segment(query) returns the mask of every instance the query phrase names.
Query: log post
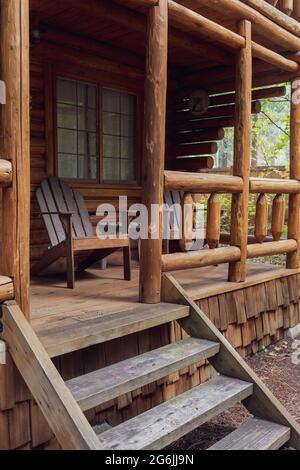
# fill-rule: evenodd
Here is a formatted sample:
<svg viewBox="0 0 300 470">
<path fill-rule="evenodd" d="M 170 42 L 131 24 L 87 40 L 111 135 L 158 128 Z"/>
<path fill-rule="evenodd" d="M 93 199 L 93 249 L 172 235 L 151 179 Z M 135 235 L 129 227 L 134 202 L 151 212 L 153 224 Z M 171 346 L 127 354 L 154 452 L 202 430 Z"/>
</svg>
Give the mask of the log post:
<svg viewBox="0 0 300 470">
<path fill-rule="evenodd" d="M 266 195 L 262 193 L 262 194 L 259 195 L 256 205 L 255 228 L 255 238 L 258 243 L 262 243 L 266 240 L 268 233 L 268 203 Z"/>
<path fill-rule="evenodd" d="M 244 20 L 239 23 L 239 33 L 246 38 L 246 45 L 237 53 L 236 74 L 236 103 L 235 126 L 234 158 L 233 169 L 233 175 L 243 178 L 243 192 L 233 195 L 232 202 L 231 229 L 231 245 L 239 247 L 241 251 L 241 260 L 229 264 L 229 281 L 234 282 L 240 282 L 245 280 L 246 273 L 248 227 L 249 184 L 251 156 L 251 111 L 252 89 L 252 67 L 251 22 Z"/>
<path fill-rule="evenodd" d="M 149 216 L 148 229 L 148 240 L 141 240 L 140 281 L 140 300 L 145 303 L 159 303 L 161 299 L 162 247 L 162 225 L 164 170 L 165 144 L 166 111 L 167 75 L 168 41 L 168 0 L 159 0 L 156 6 L 150 7 L 148 15 L 147 47 L 145 91 L 145 113 L 143 169 L 144 174 L 143 181 L 143 204 L 147 207 Z M 157 205 L 159 209 L 159 221 L 150 220 L 152 205 Z"/>
<path fill-rule="evenodd" d="M 272 210 L 272 234 L 274 241 L 279 241 L 281 237 L 284 228 L 285 214 L 285 200 L 283 195 L 281 194 L 277 194 L 279 195 L 276 195 L 273 201 Z"/>
<path fill-rule="evenodd" d="M 299 142 L 300 134 L 300 112 L 299 91 L 300 77 L 292 83 L 291 106 L 290 156 L 290 177 L 296 180 L 300 181 L 300 140 Z M 287 254 L 287 268 L 291 269 L 295 269 L 299 268 L 300 240 L 300 193 L 289 195 L 288 233 L 288 238 L 293 239 L 297 241 L 298 249 L 296 252 Z"/>
<path fill-rule="evenodd" d="M 212 193 L 208 201 L 207 214 L 207 232 L 206 236 L 208 245 L 210 249 L 214 249 L 218 247 L 220 242 L 221 230 L 221 204 L 218 197 L 217 193 Z"/>
<path fill-rule="evenodd" d="M 0 6 L 1 10 L 0 28 L 1 66 L 1 79 L 6 83 L 6 104 L 1 106 L 0 157 L 8 159 L 12 165 L 12 185 L 3 189 L 2 222 L 2 243 L 0 273 L 13 278 L 16 300 L 27 317 L 29 316 L 29 238 L 30 216 L 30 166 L 29 131 L 29 0 L 1 0 Z"/>
</svg>

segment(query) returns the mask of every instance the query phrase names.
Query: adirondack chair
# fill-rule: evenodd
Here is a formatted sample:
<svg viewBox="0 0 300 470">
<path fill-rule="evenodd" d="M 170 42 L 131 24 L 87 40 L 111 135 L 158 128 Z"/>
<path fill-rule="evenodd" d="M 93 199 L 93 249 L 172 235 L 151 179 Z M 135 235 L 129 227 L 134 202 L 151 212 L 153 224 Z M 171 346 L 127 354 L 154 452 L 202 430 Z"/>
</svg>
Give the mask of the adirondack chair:
<svg viewBox="0 0 300 470">
<path fill-rule="evenodd" d="M 84 200 L 81 194 L 78 190 L 72 189 L 63 181 L 55 177 L 50 177 L 43 182 L 40 188 L 36 191 L 36 197 L 48 234 L 51 245 L 39 261 L 35 263 L 32 269 L 32 274 L 38 274 L 60 258 L 64 256 L 67 260 L 67 284 L 68 288 L 73 289 L 75 285 L 75 255 L 86 255 L 85 259 L 78 264 L 77 271 L 82 272 L 95 263 L 102 260 L 117 250 L 123 248 L 124 268 L 124 276 L 125 280 L 131 280 L 131 267 L 130 244 L 129 238 L 118 238 L 100 239 L 95 235 Z"/>
<path fill-rule="evenodd" d="M 170 240 L 164 240 L 164 249 L 165 253 L 169 253 L 171 251 L 182 251 L 180 244 L 179 234 L 180 232 L 181 214 L 177 212 L 176 208 L 181 207 L 182 201 L 184 196 L 184 192 L 176 191 L 164 191 L 164 202 L 167 206 L 175 208 L 172 213 L 170 222 L 171 234 Z M 203 240 L 194 240 L 188 251 L 194 251 L 201 250 L 205 242 L 204 238 Z"/>
</svg>

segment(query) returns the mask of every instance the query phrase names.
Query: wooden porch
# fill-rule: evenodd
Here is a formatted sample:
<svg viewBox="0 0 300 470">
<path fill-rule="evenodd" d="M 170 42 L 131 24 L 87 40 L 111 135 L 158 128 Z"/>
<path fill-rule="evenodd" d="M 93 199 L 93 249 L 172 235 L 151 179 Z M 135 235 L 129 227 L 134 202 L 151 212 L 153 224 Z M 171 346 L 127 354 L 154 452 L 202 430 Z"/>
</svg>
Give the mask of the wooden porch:
<svg viewBox="0 0 300 470">
<path fill-rule="evenodd" d="M 143 329 L 164 324 L 166 320 L 176 320 L 176 312 L 174 317 L 168 312 L 164 315 L 160 306 L 139 304 L 139 268 L 136 262 L 133 269 L 132 282 L 122 280 L 122 266 L 110 266 L 107 270 L 91 269 L 87 272 L 79 274 L 77 286 L 74 291 L 66 289 L 64 275 L 55 275 L 33 280 L 31 287 L 31 324 L 52 357 L 71 352 L 79 347 L 84 348 L 98 343 L 99 339 L 107 341 Z M 190 298 L 199 303 L 205 312 L 226 335 L 227 329 L 234 346 L 245 356 L 251 353 L 270 342 L 283 337 L 285 330 L 300 322 L 297 294 L 292 295 L 283 302 L 276 289 L 276 282 L 294 282 L 300 270 L 290 270 L 263 263 L 249 263 L 247 281 L 242 284 L 227 281 L 228 265 L 223 265 L 185 270 L 172 273 Z M 247 329 L 251 330 L 251 319 L 258 317 L 268 311 L 277 312 L 285 306 L 285 313 L 281 312 L 281 322 L 275 319 L 265 326 L 263 335 L 254 328 L 246 337 L 252 336 L 250 340 L 243 338 L 239 328 L 243 328 L 244 336 Z M 265 299 L 263 295 L 258 301 L 256 293 L 261 293 L 261 287 L 270 286 L 275 295 L 271 309 L 267 306 L 259 308 L 260 302 Z M 226 308 L 223 304 L 225 296 L 229 295 L 227 309 L 236 310 L 234 295 L 239 299 L 239 309 L 236 320 L 228 319 Z M 175 334 L 173 340 L 182 339 Z M 204 306 L 210 304 L 210 312 Z M 283 325 L 283 315 L 286 316 Z M 127 322 L 123 319 L 127 315 Z M 243 301 L 244 295 L 248 298 Z M 252 296 L 252 301 L 248 300 Z"/>
</svg>

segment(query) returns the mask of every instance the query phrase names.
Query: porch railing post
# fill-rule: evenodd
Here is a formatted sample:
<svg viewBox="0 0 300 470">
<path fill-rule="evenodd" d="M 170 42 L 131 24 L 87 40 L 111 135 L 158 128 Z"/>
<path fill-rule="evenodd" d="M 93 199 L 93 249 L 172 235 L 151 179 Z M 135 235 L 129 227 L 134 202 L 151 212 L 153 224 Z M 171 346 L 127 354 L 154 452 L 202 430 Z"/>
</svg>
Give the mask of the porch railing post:
<svg viewBox="0 0 300 470">
<path fill-rule="evenodd" d="M 1 10 L 0 20 L 1 78 L 6 83 L 6 104 L 1 107 L 1 121 L 0 158 L 8 159 L 12 164 L 12 184 L 8 187 L 3 189 L 2 220 L 1 226 L 2 238 L 0 273 L 13 278 L 16 299 L 25 315 L 29 316 L 29 238 L 30 216 L 30 162 L 29 119 L 30 100 L 29 89 L 29 0 L 1 0 L 0 6 Z"/>
<path fill-rule="evenodd" d="M 251 161 L 251 110 L 252 88 L 252 65 L 251 24 L 248 20 L 242 20 L 239 25 L 239 33 L 245 37 L 246 41 L 245 47 L 239 50 L 237 54 L 236 71 L 236 104 L 235 127 L 233 175 L 243 178 L 243 192 L 232 195 L 232 201 L 231 228 L 231 245 L 239 247 L 241 251 L 241 261 L 229 263 L 229 281 L 236 282 L 244 281 L 246 276 L 247 247 L 248 233 L 248 216 L 249 194 L 250 165 Z"/>
<path fill-rule="evenodd" d="M 296 180 L 300 181 L 300 104 L 299 98 L 300 80 L 300 76 L 292 83 L 291 98 L 291 118 L 290 122 L 291 126 L 290 135 L 290 178 Z M 298 246 L 298 250 L 288 254 L 287 257 L 287 268 L 292 269 L 299 269 L 300 239 L 300 193 L 296 193 L 289 196 L 288 236 L 288 239 L 293 239 L 297 241 Z"/>
<path fill-rule="evenodd" d="M 159 303 L 161 299 L 162 224 L 163 187 L 164 183 L 163 179 L 165 152 L 166 106 L 167 80 L 168 38 L 168 0 L 159 0 L 156 5 L 149 9 L 148 20 L 146 66 L 145 89 L 145 106 L 143 172 L 143 204 L 148 208 L 148 239 L 141 240 L 140 279 L 140 300 L 145 303 Z M 157 218 L 150 216 L 155 213 L 159 214 Z M 155 205 L 158 211 L 152 210 Z"/>
</svg>

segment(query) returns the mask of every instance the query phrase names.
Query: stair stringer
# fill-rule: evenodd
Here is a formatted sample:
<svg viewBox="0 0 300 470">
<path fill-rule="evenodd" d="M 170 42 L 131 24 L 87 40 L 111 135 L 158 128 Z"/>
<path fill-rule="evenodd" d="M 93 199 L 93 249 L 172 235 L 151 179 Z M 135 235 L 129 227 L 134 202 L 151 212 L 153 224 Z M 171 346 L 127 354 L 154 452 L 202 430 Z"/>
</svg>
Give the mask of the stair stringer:
<svg viewBox="0 0 300 470">
<path fill-rule="evenodd" d="M 300 426 L 260 379 L 242 358 L 221 333 L 188 295 L 171 274 L 165 273 L 162 279 L 162 301 L 176 303 L 190 306 L 190 317 L 177 321 L 185 332 L 191 336 L 220 343 L 220 351 L 217 355 L 210 359 L 210 362 L 218 373 L 234 378 L 253 383 L 254 387 L 252 396 L 243 401 L 244 406 L 256 417 L 271 421 L 289 427 L 291 430 L 290 446 L 298 450 L 300 449 Z"/>
<path fill-rule="evenodd" d="M 1 336 L 8 346 L 9 352 L 16 366 L 63 450 L 101 450 L 101 445 L 97 436 L 69 390 L 31 326 L 24 316 L 18 305 L 14 302 L 3 303 L 3 332 Z"/>
</svg>

